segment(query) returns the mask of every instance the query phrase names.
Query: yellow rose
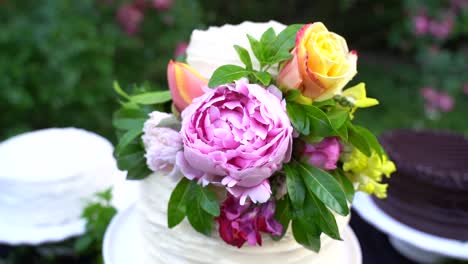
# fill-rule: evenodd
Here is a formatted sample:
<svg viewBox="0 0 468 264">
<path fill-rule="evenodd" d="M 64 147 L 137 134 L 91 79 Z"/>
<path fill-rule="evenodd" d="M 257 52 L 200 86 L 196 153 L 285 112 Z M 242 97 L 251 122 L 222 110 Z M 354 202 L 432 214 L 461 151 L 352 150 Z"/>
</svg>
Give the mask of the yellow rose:
<svg viewBox="0 0 468 264">
<path fill-rule="evenodd" d="M 337 34 L 328 31 L 326 27 L 320 22 L 305 25 L 297 34 L 296 39 L 296 47 L 292 52 L 293 58 L 285 64 L 278 76 L 278 83 L 283 87 L 287 89 L 300 89 L 304 95 L 318 101 L 327 100 L 340 93 L 344 87 L 354 76 L 357 72 L 356 68 L 357 60 L 357 53 L 354 51 L 349 52 L 345 39 Z"/>
</svg>

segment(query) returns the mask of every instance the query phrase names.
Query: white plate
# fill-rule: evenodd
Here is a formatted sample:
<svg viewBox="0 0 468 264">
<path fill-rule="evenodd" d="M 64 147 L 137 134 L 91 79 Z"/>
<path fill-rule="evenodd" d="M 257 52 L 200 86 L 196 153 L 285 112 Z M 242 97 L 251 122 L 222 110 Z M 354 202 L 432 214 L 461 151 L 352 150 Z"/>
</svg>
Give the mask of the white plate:
<svg viewBox="0 0 468 264">
<path fill-rule="evenodd" d="M 141 251 L 144 247 L 138 238 L 139 231 L 139 224 L 135 206 L 134 205 L 116 215 L 109 226 L 104 237 L 103 248 L 104 264 L 117 264 L 142 263 L 142 256 L 143 252 Z M 362 264 L 362 257 L 359 243 L 352 229 L 348 226 L 345 230 L 343 237 L 344 243 L 342 243 L 343 247 L 343 261 L 338 264 Z"/>
<path fill-rule="evenodd" d="M 449 257 L 468 260 L 468 242 L 464 242 L 440 237 L 423 232 L 408 226 L 389 216 L 372 201 L 371 196 L 363 193 L 357 193 L 353 202 L 353 208 L 367 221 L 383 232 L 394 237 L 417 247 L 420 249 L 440 254 Z"/>
</svg>

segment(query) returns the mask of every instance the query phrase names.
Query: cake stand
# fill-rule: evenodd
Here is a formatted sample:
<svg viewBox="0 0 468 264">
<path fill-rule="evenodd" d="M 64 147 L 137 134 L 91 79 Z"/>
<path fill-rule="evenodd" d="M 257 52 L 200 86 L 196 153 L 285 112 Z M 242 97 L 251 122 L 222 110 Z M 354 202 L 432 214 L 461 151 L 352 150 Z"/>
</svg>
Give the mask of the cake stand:
<svg viewBox="0 0 468 264">
<path fill-rule="evenodd" d="M 414 261 L 422 263 L 437 263 L 441 260 L 448 257 L 466 260 L 468 260 L 468 242 L 463 242 L 451 239 L 444 238 L 426 233 L 413 228 L 402 223 L 388 215 L 373 202 L 371 196 L 363 193 L 356 193 L 353 203 L 353 207 L 361 216 L 364 219 L 378 229 L 390 236 L 390 243 L 403 255 Z"/>
<path fill-rule="evenodd" d="M 143 247 L 138 237 L 139 232 L 140 232 L 138 224 L 138 216 L 136 212 L 136 206 L 134 205 L 119 213 L 114 217 L 107 230 L 104 238 L 103 247 L 104 264 L 117 264 L 142 263 L 141 256 L 144 254 L 140 251 Z M 343 233 L 342 252 L 346 252 L 343 255 L 342 260 L 339 264 L 362 264 L 362 256 L 359 243 L 352 229 L 348 226 Z"/>
</svg>

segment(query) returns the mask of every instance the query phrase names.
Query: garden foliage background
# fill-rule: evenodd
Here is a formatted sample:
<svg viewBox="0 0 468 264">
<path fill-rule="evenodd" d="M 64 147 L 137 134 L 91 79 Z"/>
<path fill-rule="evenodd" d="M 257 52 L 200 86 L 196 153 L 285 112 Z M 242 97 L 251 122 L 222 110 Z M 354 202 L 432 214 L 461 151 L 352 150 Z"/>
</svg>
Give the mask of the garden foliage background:
<svg viewBox="0 0 468 264">
<path fill-rule="evenodd" d="M 227 23 L 238 23 L 244 20 L 265 21 L 273 19 L 286 23 L 304 22 L 321 20 L 332 30 L 346 37 L 350 47 L 359 51 L 359 73 L 354 82 L 365 80 L 370 94 L 380 99 L 381 105 L 372 111 L 364 112 L 359 118 L 378 133 L 396 127 L 432 127 L 468 132 L 468 124 L 462 121 L 466 112 L 468 73 L 467 51 L 468 21 L 466 0 L 405 0 L 401 1 L 331 0 L 304 1 L 300 0 L 241 1 L 181 0 L 136 0 L 132 1 L 98 0 L 64 1 L 2 0 L 0 4 L 0 104 L 1 139 L 29 130 L 55 126 L 76 126 L 95 131 L 114 140 L 111 122 L 112 112 L 117 108 L 117 99 L 112 90 L 112 81 L 117 80 L 126 88 L 148 81 L 154 89 L 166 89 L 165 72 L 167 60 L 173 58 L 178 44 L 188 41 L 192 29 Z M 449 99 L 442 110 L 420 93 L 424 87 L 446 92 L 454 102 L 452 107 Z"/>
<path fill-rule="evenodd" d="M 273 19 L 285 23 L 303 23 L 322 20 L 329 29 L 342 35 L 347 39 L 349 47 L 359 51 L 358 75 L 351 84 L 365 80 L 369 96 L 378 98 L 381 104 L 370 111 L 361 111 L 356 119 L 379 134 L 390 129 L 407 127 L 452 130 L 468 134 L 467 109 L 468 98 L 468 0 L 313 0 L 242 0 L 234 1 L 188 0 L 0 0 L 0 141 L 22 132 L 49 127 L 75 126 L 94 131 L 116 142 L 112 125 L 112 112 L 118 108 L 117 98 L 111 87 L 115 79 L 127 90 L 146 81 L 148 89 L 167 89 L 166 68 L 168 60 L 179 56 L 193 29 L 228 23 L 239 23 L 245 20 L 266 21 Z"/>
</svg>

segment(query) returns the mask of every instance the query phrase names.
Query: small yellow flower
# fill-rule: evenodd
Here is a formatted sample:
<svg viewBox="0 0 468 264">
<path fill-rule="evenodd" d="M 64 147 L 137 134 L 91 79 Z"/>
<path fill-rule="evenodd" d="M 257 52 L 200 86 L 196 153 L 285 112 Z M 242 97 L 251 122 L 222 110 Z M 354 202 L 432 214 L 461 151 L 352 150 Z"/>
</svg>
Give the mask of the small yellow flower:
<svg viewBox="0 0 468 264">
<path fill-rule="evenodd" d="M 378 100 L 377 100 L 373 98 L 368 98 L 366 94 L 366 92 L 365 83 L 360 83 L 356 85 L 343 91 L 342 96 L 346 98 L 347 100 L 353 104 L 353 105 L 351 112 L 351 116 L 357 109 L 358 108 L 365 108 L 374 106 L 379 104 Z"/>
<path fill-rule="evenodd" d="M 386 196 L 387 184 L 383 184 L 381 183 L 383 175 L 389 177 L 396 169 L 395 164 L 389 160 L 387 156 L 380 157 L 375 151 L 369 158 L 356 148 L 354 148 L 350 155 L 346 159 L 343 165 L 343 169 L 351 179 L 358 184 L 358 189 L 369 194 L 374 194 L 379 198 L 385 198 Z"/>
</svg>

